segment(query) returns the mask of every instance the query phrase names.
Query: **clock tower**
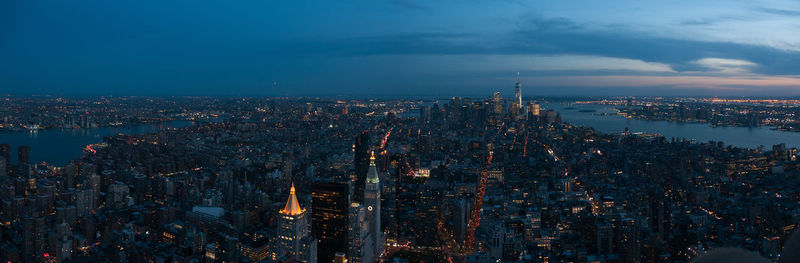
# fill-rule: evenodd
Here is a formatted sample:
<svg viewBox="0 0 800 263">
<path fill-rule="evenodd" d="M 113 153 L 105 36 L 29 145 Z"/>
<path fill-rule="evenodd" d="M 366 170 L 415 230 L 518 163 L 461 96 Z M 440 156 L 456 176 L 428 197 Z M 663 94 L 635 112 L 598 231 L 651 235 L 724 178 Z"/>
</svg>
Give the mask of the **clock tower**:
<svg viewBox="0 0 800 263">
<path fill-rule="evenodd" d="M 379 181 L 379 177 L 375 163 L 374 151 L 370 158 L 370 163 L 366 180 L 364 195 L 364 204 L 366 208 L 366 212 L 367 230 L 369 234 L 368 242 L 372 243 L 374 250 L 374 259 L 378 259 L 383 252 L 384 244 L 383 240 L 384 236 L 380 222 L 381 216 L 380 212 L 381 208 L 381 190 Z"/>
</svg>

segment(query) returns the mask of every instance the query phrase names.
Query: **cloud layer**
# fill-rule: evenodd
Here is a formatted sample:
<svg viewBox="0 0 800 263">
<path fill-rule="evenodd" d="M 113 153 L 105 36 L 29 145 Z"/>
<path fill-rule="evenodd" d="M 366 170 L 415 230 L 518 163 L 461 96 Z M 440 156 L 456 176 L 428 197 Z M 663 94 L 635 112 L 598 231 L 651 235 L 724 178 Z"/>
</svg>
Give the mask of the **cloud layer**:
<svg viewBox="0 0 800 263">
<path fill-rule="evenodd" d="M 652 1 L 632 3 L 625 1 L 536 2 L 472 0 L 467 2 L 413 0 L 276 3 L 249 1 L 231 5 L 212 1 L 140 1 L 124 3 L 97 1 L 74 3 L 47 1 L 5 1 L 0 7 L 0 93 L 110 94 L 161 95 L 399 95 L 482 95 L 493 91 L 512 92 L 515 72 L 522 72 L 526 95 L 635 95 L 639 94 L 718 95 L 800 95 L 800 33 L 800 4 L 794 1 L 746 2 L 714 1 Z"/>
</svg>

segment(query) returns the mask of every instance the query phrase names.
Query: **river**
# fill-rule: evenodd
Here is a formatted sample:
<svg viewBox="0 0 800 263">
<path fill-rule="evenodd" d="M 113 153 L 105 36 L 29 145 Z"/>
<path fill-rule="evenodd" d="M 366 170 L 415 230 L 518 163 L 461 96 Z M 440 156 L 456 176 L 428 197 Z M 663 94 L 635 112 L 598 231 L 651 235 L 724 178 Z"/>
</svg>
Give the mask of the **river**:
<svg viewBox="0 0 800 263">
<path fill-rule="evenodd" d="M 103 137 L 120 133 L 127 134 L 142 134 L 172 128 L 179 128 L 193 125 L 194 123 L 190 121 L 177 120 L 163 123 L 153 124 L 144 124 L 114 127 L 107 127 L 88 129 L 52 129 L 24 132 L 10 132 L 0 133 L 0 143 L 7 143 L 11 145 L 11 163 L 17 163 L 17 150 L 19 145 L 28 145 L 30 148 L 30 160 L 32 164 L 44 162 L 60 166 L 66 165 L 72 160 L 80 158 L 83 154 L 83 147 L 89 144 L 101 142 Z"/>
<path fill-rule="evenodd" d="M 757 148 L 763 144 L 769 151 L 774 144 L 785 143 L 787 147 L 800 147 L 800 133 L 773 130 L 769 127 L 713 127 L 704 123 L 688 123 L 661 121 L 654 121 L 635 119 L 629 119 L 617 114 L 612 106 L 602 105 L 572 105 L 557 103 L 543 103 L 542 109 L 552 109 L 560 113 L 563 121 L 576 125 L 591 127 L 601 132 L 610 133 L 620 133 L 627 127 L 632 132 L 656 133 L 668 138 L 677 138 L 692 139 L 699 142 L 716 141 L 721 141 L 728 145 L 750 148 Z M 596 112 L 580 112 L 583 110 L 596 110 Z M 603 113 L 610 113 L 605 115 L 598 115 Z M 564 109 L 571 107 L 576 109 Z"/>
</svg>

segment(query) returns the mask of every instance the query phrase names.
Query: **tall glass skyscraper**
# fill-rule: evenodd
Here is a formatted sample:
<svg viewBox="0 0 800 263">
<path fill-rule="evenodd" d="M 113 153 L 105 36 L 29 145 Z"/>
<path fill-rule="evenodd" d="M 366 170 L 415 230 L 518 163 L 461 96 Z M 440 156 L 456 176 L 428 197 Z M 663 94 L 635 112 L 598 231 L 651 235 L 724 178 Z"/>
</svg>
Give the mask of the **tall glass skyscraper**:
<svg viewBox="0 0 800 263">
<path fill-rule="evenodd" d="M 343 182 L 317 182 L 312 185 L 312 235 L 318 239 L 319 245 L 318 257 L 320 262 L 332 262 L 337 252 L 343 253 L 347 253 L 347 235 L 348 215 L 350 203 L 350 184 Z"/>
</svg>

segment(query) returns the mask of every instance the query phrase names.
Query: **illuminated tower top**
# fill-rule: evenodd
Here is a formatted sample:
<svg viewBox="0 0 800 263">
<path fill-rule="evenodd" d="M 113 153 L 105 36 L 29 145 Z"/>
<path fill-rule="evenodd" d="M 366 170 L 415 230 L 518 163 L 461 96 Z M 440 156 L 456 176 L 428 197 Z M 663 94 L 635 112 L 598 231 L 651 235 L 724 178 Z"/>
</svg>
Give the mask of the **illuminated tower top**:
<svg viewBox="0 0 800 263">
<path fill-rule="evenodd" d="M 379 181 L 379 177 L 376 168 L 374 153 L 375 152 L 372 152 L 370 158 L 370 163 L 368 172 L 366 180 L 367 183 L 378 183 Z"/>
<path fill-rule="evenodd" d="M 299 205 L 298 199 L 297 198 L 295 192 L 296 191 L 294 186 L 292 182 L 292 184 L 290 190 L 290 194 L 288 198 L 287 202 L 285 206 L 281 211 L 280 209 L 280 213 L 286 215 L 290 215 L 292 216 L 301 214 L 305 211 Z"/>
</svg>

